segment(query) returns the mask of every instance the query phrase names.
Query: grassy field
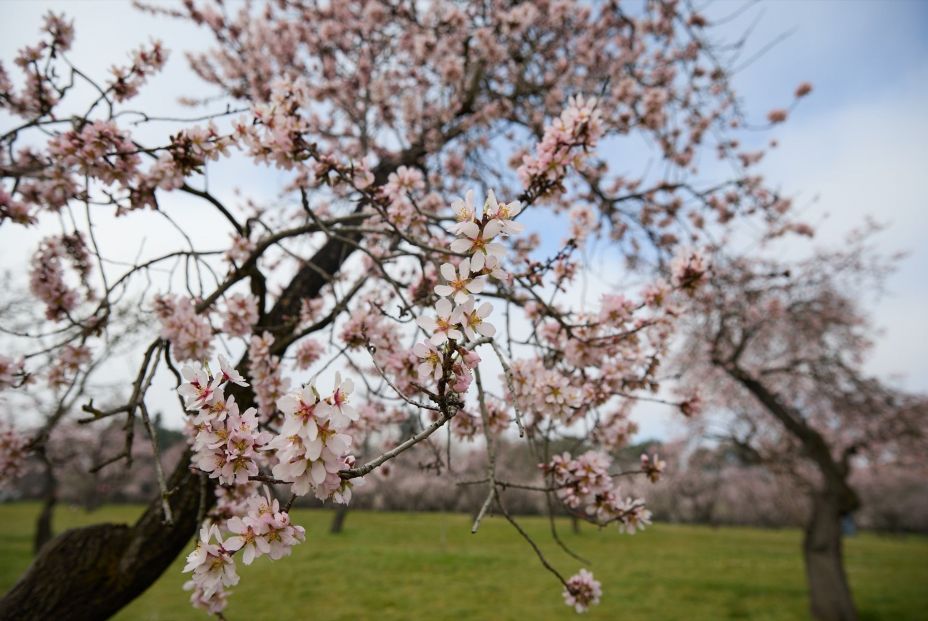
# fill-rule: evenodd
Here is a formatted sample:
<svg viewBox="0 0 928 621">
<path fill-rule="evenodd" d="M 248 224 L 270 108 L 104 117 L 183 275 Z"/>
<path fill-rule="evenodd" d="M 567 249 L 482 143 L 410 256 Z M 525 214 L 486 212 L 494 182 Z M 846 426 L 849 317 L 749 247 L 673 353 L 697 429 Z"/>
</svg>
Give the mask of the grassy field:
<svg viewBox="0 0 928 621">
<path fill-rule="evenodd" d="M 242 577 L 226 613 L 230 621 L 265 619 L 363 620 L 462 619 L 526 620 L 579 618 L 561 603 L 560 588 L 510 526 L 496 517 L 486 520 L 477 535 L 470 535 L 467 515 L 351 512 L 342 535 L 327 534 L 331 511 L 294 511 L 294 520 L 308 529 L 308 540 L 288 558 L 274 563 L 265 558 L 239 570 Z M 660 524 L 632 537 L 588 527 L 574 535 L 565 522 L 561 531 L 566 542 L 591 560 L 594 573 L 604 586 L 603 601 L 582 619 L 701 620 L 743 619 L 771 621 L 808 618 L 798 532 L 731 528 L 718 529 Z M 928 537 L 888 537 L 866 534 L 849 539 L 846 547 L 848 570 L 862 619 L 928 619 Z M 30 562 L 30 539 L 37 505 L 0 505 L 0 592 L 7 590 Z M 172 620 L 208 618 L 188 606 L 181 558 L 154 586 L 116 618 L 120 619 Z M 62 506 L 57 513 L 57 529 L 104 521 L 131 521 L 141 510 L 136 507 L 109 507 L 91 514 Z M 550 559 L 565 572 L 573 573 L 580 565 L 549 542 L 545 520 L 527 517 L 524 527 L 541 540 Z"/>
</svg>

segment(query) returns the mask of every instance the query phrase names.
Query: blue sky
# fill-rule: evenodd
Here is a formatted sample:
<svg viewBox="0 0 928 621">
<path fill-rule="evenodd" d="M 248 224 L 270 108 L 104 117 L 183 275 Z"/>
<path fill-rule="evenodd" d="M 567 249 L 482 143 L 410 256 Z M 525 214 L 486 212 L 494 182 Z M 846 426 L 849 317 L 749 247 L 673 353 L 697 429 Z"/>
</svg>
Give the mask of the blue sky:
<svg viewBox="0 0 928 621">
<path fill-rule="evenodd" d="M 889 293 L 873 307 L 876 321 L 884 330 L 869 366 L 876 374 L 896 376 L 907 388 L 928 391 L 928 324 L 923 317 L 928 309 L 928 208 L 923 180 L 928 172 L 928 2 L 881 2 L 793 1 L 755 2 L 720 31 L 721 38 L 735 38 L 756 22 L 743 56 L 747 59 L 786 32 L 788 36 L 735 76 L 735 83 L 751 116 L 760 123 L 768 110 L 788 104 L 798 82 L 810 81 L 815 90 L 773 134 L 780 143 L 761 166 L 769 181 L 797 199 L 807 218 L 818 226 L 817 243 L 836 243 L 868 214 L 889 225 L 879 239 L 887 251 L 906 250 L 910 253 L 889 284 Z M 17 48 L 35 40 L 42 14 L 50 7 L 75 17 L 77 37 L 72 60 L 100 75 L 140 43 L 155 35 L 174 51 L 165 72 L 145 89 L 138 105 L 167 114 L 176 111 L 175 98 L 196 85 L 180 52 L 205 36 L 188 25 L 141 15 L 122 2 L 48 2 L 8 0 L 0 4 L 0 56 L 8 66 Z M 18 269 L 35 246 L 34 237 L 0 230 L 0 269 Z M 670 416 L 650 408 L 641 414 L 642 436 L 667 436 L 676 425 Z M 262 193 L 269 176 L 234 167 L 226 172 L 244 192 Z M 714 2 L 704 10 L 711 18 L 730 14 L 746 6 L 745 2 Z M 588 295 L 593 301 L 610 283 L 591 273 Z M 795 243 L 785 250 L 800 255 L 807 250 Z M 135 254 L 137 242 L 125 241 L 125 252 Z M 647 157 L 647 153 L 627 153 L 629 160 Z M 191 228 L 202 224 L 189 215 Z"/>
</svg>

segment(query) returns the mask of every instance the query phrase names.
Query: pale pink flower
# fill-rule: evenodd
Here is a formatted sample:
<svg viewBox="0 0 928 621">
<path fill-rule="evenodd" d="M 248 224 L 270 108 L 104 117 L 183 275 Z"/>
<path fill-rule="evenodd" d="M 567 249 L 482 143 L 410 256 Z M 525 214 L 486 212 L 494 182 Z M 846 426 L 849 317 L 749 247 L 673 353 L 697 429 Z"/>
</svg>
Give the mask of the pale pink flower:
<svg viewBox="0 0 928 621">
<path fill-rule="evenodd" d="M 646 454 L 642 454 L 640 459 L 642 470 L 653 484 L 659 481 L 666 465 L 666 462 L 659 459 L 659 455 L 655 453 L 652 459 Z"/>
<path fill-rule="evenodd" d="M 222 587 L 232 586 L 238 583 L 239 577 L 236 572 L 234 561 L 228 551 L 224 548 L 219 529 L 216 525 L 204 524 L 200 531 L 200 537 L 193 552 L 188 555 L 183 572 L 193 572 L 192 581 L 201 588 L 205 597 L 208 598 Z M 211 543 L 214 538 L 217 543 Z"/>
<path fill-rule="evenodd" d="M 502 225 L 499 220 L 490 220 L 481 227 L 475 222 L 466 222 L 460 228 L 460 233 L 465 237 L 454 240 L 450 246 L 452 252 L 471 255 L 470 267 L 473 272 L 479 272 L 483 270 L 488 256 L 494 256 L 500 259 L 505 253 L 505 249 L 501 244 L 490 241 L 499 234 L 502 229 Z"/>
<path fill-rule="evenodd" d="M 211 381 L 209 375 L 205 369 L 195 367 L 191 365 L 183 365 L 181 372 L 182 376 L 186 381 L 179 386 L 177 391 L 181 396 L 185 398 L 186 406 L 191 409 L 197 409 L 201 407 L 212 398 L 213 394 L 219 383 L 218 381 Z"/>
<path fill-rule="evenodd" d="M 335 387 L 332 395 L 327 401 L 331 407 L 329 411 L 329 417 L 332 421 L 336 429 L 344 429 L 352 421 L 358 420 L 359 416 L 357 410 L 348 403 L 352 391 L 354 387 L 353 381 L 349 378 L 342 379 L 341 373 L 336 372 Z"/>
<path fill-rule="evenodd" d="M 417 368 L 418 378 L 421 383 L 430 377 L 436 381 L 440 379 L 442 375 L 442 358 L 440 353 L 431 342 L 425 341 L 414 344 L 413 353 L 422 360 Z"/>
<path fill-rule="evenodd" d="M 601 583 L 593 578 L 593 574 L 585 569 L 581 569 L 578 573 L 570 577 L 567 581 L 567 586 L 563 592 L 563 596 L 566 604 L 572 607 L 579 613 L 586 612 L 589 606 L 598 604 L 602 593 L 601 588 Z"/>
<path fill-rule="evenodd" d="M 237 294 L 229 296 L 226 302 L 226 311 L 222 328 L 225 333 L 231 336 L 247 336 L 251 331 L 253 326 L 258 320 L 259 315 L 256 297 Z"/>
<path fill-rule="evenodd" d="M 300 344 L 296 354 L 296 364 L 299 369 L 307 369 L 321 357 L 325 350 L 325 346 L 318 341 L 313 339 L 307 339 Z"/>
<path fill-rule="evenodd" d="M 464 258 L 456 270 L 454 265 L 450 263 L 441 264 L 440 272 L 448 284 L 434 286 L 435 293 L 440 296 L 452 298 L 457 304 L 463 304 L 469 300 L 472 294 L 481 293 L 486 283 L 486 276 L 471 277 L 471 263 L 470 258 Z"/>
<path fill-rule="evenodd" d="M 441 298 L 435 303 L 436 317 L 423 316 L 418 318 L 417 322 L 423 329 L 432 334 L 430 340 L 433 345 L 439 346 L 449 340 L 463 341 L 463 335 L 457 328 L 459 320 L 459 312 L 452 307 L 452 303 L 445 298 Z"/>
<path fill-rule="evenodd" d="M 452 202 L 451 208 L 455 215 L 457 222 L 451 229 L 454 234 L 459 235 L 463 234 L 463 228 L 466 224 L 474 222 L 475 216 L 475 210 L 473 202 L 474 198 L 474 190 L 468 190 L 465 195 L 464 199 L 457 199 Z"/>
<path fill-rule="evenodd" d="M 615 510 L 621 514 L 619 521 L 619 530 L 624 533 L 633 534 L 651 524 L 651 512 L 645 508 L 644 501 L 640 499 L 633 499 L 629 497 L 623 502 L 618 504 Z"/>
<path fill-rule="evenodd" d="M 220 382 L 227 382 L 241 386 L 246 387 L 249 385 L 241 374 L 233 367 L 228 359 L 223 355 L 219 353 L 218 357 L 221 372 L 219 378 Z"/>
<path fill-rule="evenodd" d="M 490 217 L 495 219 L 500 223 L 502 235 L 514 235 L 523 231 L 524 227 L 521 223 L 515 222 L 514 219 L 522 210 L 522 204 L 518 201 L 514 201 L 507 204 L 498 202 L 493 191 L 489 190 L 484 209 L 484 213 Z"/>
<path fill-rule="evenodd" d="M 492 311 L 492 304 L 485 302 L 475 309 L 475 303 L 473 299 L 470 299 L 459 308 L 459 320 L 467 337 L 472 340 L 476 340 L 480 336 L 491 337 L 495 335 L 495 326 L 484 320 L 489 316 Z"/>
</svg>

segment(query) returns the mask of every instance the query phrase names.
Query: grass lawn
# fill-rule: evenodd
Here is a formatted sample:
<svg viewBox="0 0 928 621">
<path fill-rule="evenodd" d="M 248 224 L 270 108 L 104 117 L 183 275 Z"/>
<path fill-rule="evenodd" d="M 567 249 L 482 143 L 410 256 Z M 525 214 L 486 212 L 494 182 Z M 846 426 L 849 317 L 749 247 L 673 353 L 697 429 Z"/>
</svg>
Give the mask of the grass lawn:
<svg viewBox="0 0 928 621">
<path fill-rule="evenodd" d="M 350 512 L 344 534 L 328 535 L 329 511 L 295 510 L 293 520 L 307 528 L 308 542 L 296 547 L 291 557 L 274 562 L 262 557 L 249 567 L 240 566 L 241 584 L 235 588 L 226 613 L 230 621 L 265 619 L 364 620 L 456 619 L 529 620 L 579 618 L 562 603 L 559 584 L 541 566 L 528 546 L 507 523 L 498 518 L 486 519 L 477 535 L 469 534 L 469 518 L 463 515 Z M 742 528 L 712 528 L 659 524 L 633 537 L 587 527 L 575 536 L 565 521 L 560 531 L 567 544 L 592 561 L 591 569 L 604 586 L 602 604 L 580 619 L 702 620 L 743 619 L 771 621 L 807 618 L 805 586 L 797 530 L 772 531 Z M 851 583 L 862 619 L 928 619 L 928 538 L 862 534 L 847 541 L 846 554 Z M 0 505 L 0 593 L 8 589 L 30 562 L 31 533 L 38 506 L 34 504 Z M 117 619 L 175 620 L 208 618 L 188 606 L 180 557 L 153 587 L 120 614 Z M 131 521 L 142 509 L 121 505 L 89 513 L 61 506 L 56 515 L 57 529 L 105 521 Z M 546 519 L 526 518 L 522 524 L 539 541 L 551 561 L 568 575 L 581 566 L 549 541 Z"/>
</svg>

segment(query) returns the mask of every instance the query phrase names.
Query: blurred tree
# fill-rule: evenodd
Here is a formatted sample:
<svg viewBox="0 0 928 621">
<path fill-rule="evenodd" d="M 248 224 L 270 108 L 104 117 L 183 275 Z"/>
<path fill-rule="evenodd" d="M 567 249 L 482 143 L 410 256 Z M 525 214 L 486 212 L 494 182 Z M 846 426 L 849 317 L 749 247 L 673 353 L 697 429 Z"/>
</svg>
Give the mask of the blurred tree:
<svg viewBox="0 0 928 621">
<path fill-rule="evenodd" d="M 706 424 L 727 423 L 729 430 L 723 438 L 745 458 L 791 476 L 793 483 L 807 493 L 810 507 L 803 547 L 813 617 L 826 621 L 848 621 L 858 618 L 842 563 L 842 520 L 860 508 L 860 496 L 851 481 L 855 462 L 872 471 L 890 466 L 914 466 L 927 447 L 928 403 L 925 396 L 906 393 L 867 373 L 865 367 L 875 330 L 865 311 L 865 296 L 882 290 L 882 283 L 893 262 L 875 254 L 869 246 L 873 229 L 853 234 L 843 249 L 792 263 L 758 258 L 717 259 L 710 284 L 697 294 L 699 313 L 692 322 L 689 343 L 681 359 L 689 387 L 707 396 L 707 411 L 724 413 Z"/>
</svg>

